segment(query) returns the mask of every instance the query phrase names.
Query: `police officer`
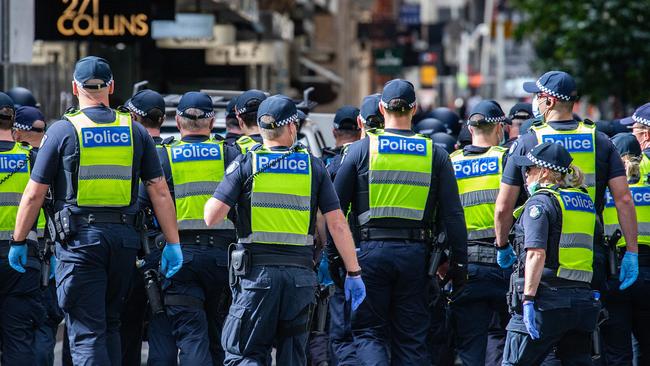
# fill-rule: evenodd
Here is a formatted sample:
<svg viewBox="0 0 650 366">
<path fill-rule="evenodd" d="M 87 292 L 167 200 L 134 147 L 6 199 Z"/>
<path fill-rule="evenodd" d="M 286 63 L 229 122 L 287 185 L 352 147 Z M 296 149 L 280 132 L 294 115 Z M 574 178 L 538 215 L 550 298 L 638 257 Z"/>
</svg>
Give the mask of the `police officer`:
<svg viewBox="0 0 650 366">
<path fill-rule="evenodd" d="M 521 133 L 521 127 L 524 122 L 532 118 L 533 118 L 532 105 L 531 103 L 519 102 L 521 103 L 517 103 L 511 108 L 506 121 L 505 131 L 507 136 L 507 140 L 502 146 L 509 148 L 517 140 Z"/>
<path fill-rule="evenodd" d="M 166 146 L 167 156 L 162 162 L 163 168 L 173 185 L 179 231 L 183 250 L 184 266 L 174 277 L 163 282 L 163 293 L 166 312 L 180 353 L 179 357 L 181 364 L 200 365 L 223 364 L 223 353 L 218 344 L 222 324 L 216 324 L 219 301 L 228 283 L 228 276 L 226 268 L 228 245 L 236 240 L 234 225 L 228 218 L 208 227 L 203 220 L 203 206 L 222 179 L 226 166 L 240 155 L 238 151 L 224 145 L 223 141 L 210 138 L 214 122 L 214 112 L 211 99 L 206 93 L 188 92 L 183 95 L 178 105 L 176 121 L 181 133 L 181 140 Z"/>
<path fill-rule="evenodd" d="M 509 319 L 505 297 L 511 272 L 509 269 L 502 269 L 497 264 L 497 251 L 494 245 L 494 207 L 507 152 L 505 148 L 498 146 L 503 137 L 506 116 L 497 102 L 490 100 L 483 100 L 473 107 L 467 123 L 472 136 L 472 144 L 451 154 L 451 158 L 458 183 L 461 202 L 464 210 L 468 235 L 468 270 L 469 276 L 465 291 L 455 298 L 450 307 L 452 323 L 455 329 L 455 342 L 459 357 L 465 365 L 486 365 L 486 349 L 490 324 L 495 312 L 502 323 L 500 342 L 489 349 L 491 360 L 498 359 L 500 355 L 493 355 L 497 349 L 502 349 L 505 341 L 505 326 Z"/>
<path fill-rule="evenodd" d="M 22 106 L 27 106 L 36 108 L 40 108 L 40 104 L 37 101 L 32 92 L 28 89 L 23 87 L 19 86 L 12 88 L 7 91 L 7 95 L 14 101 L 14 106 L 16 109 Z"/>
<path fill-rule="evenodd" d="M 571 164 L 573 159 L 567 150 L 557 143 L 545 142 L 535 147 L 524 156 L 516 155 L 509 158 L 508 165 L 512 162 L 525 169 L 527 188 L 531 195 L 524 206 L 515 213 L 519 218 L 515 227 L 515 242 L 519 253 L 518 262 L 512 280 L 514 284 L 513 289 L 519 305 L 513 307 L 514 313 L 509 324 L 502 365 L 539 365 L 552 348 L 556 346 L 556 354 L 563 364 L 578 365 L 591 365 L 591 335 L 595 328 L 600 309 L 599 294 L 591 291 L 590 285 L 593 274 L 594 242 L 593 237 L 596 214 L 594 203 L 583 186 L 584 175 L 577 166 Z"/>
<path fill-rule="evenodd" d="M 225 144 L 229 146 L 234 146 L 235 142 L 241 137 L 242 137 L 242 133 L 236 113 L 235 108 L 237 100 L 237 97 L 232 97 L 228 103 L 225 110 L 225 123 L 226 127 Z"/>
<path fill-rule="evenodd" d="M 510 156 L 525 156 L 533 147 L 542 142 L 551 141 L 563 145 L 573 157 L 576 165 L 584 172 L 587 189 L 592 200 L 595 204 L 598 219 L 594 235 L 596 241 L 595 250 L 595 267 L 594 286 L 599 289 L 605 281 L 606 263 L 601 217 L 604 206 L 605 187 L 608 187 L 615 200 L 623 234 L 626 238 L 627 250 L 622 263 L 622 288 L 627 288 L 635 281 L 638 273 L 636 216 L 623 165 L 618 154 L 606 135 L 595 130 L 594 124 L 589 121 L 578 122 L 574 120 L 572 111 L 574 102 L 578 99 L 575 81 L 569 74 L 559 71 L 548 71 L 535 82 L 524 83 L 524 90 L 534 94 L 533 109 L 539 108 L 543 120 L 535 123 L 530 132 L 521 136 L 510 149 Z M 498 246 L 510 253 L 508 246 L 508 234 L 512 225 L 512 213 L 524 183 L 524 170 L 509 159 L 504 171 L 495 210 L 495 226 Z"/>
<path fill-rule="evenodd" d="M 12 246 L 11 234 L 16 218 L 16 214 L 22 193 L 29 179 L 29 174 L 33 167 L 34 156 L 29 146 L 24 146 L 12 139 L 12 129 L 15 113 L 13 100 L 6 94 L 0 92 L 0 166 L 0 173 L 2 180 L 0 187 L 0 200 L 2 204 L 0 227 L 0 305 L 1 364 L 6 365 L 36 365 L 34 337 L 36 329 L 42 325 L 45 315 L 45 311 L 41 304 L 40 277 L 40 268 L 36 228 L 36 214 L 31 220 L 28 226 L 25 222 L 26 239 L 22 246 Z"/>
<path fill-rule="evenodd" d="M 239 122 L 239 126 L 243 134 L 244 135 L 236 140 L 236 144 L 241 153 L 245 153 L 257 144 L 262 143 L 262 138 L 256 120 L 256 113 L 261 102 L 266 99 L 266 94 L 262 91 L 254 89 L 251 89 L 238 96 L 235 107 L 236 116 Z"/>
<path fill-rule="evenodd" d="M 344 151 L 348 145 L 360 139 L 362 129 L 358 123 L 359 109 L 350 105 L 345 105 L 337 110 L 334 117 L 332 133 L 333 132 L 336 147 L 324 149 L 322 159 L 328 167 L 329 171 L 336 170 L 340 164 L 340 161 Z M 329 166 L 333 167 L 330 170 Z"/>
<path fill-rule="evenodd" d="M 348 273 L 345 283 L 346 297 L 352 301 L 352 309 L 356 309 L 365 297 L 365 289 L 354 249 L 354 243 L 331 182 L 321 161 L 312 156 L 297 143 L 296 108 L 292 100 L 280 94 L 266 99 L 259 106 L 258 121 L 264 142 L 228 166 L 223 180 L 205 207 L 205 221 L 209 226 L 223 221 L 230 208 L 237 204 L 239 246 L 231 253 L 231 266 L 233 303 L 223 329 L 222 344 L 226 352 L 225 365 L 256 364 L 267 364 L 272 345 L 276 346 L 276 364 L 281 365 L 305 365 L 309 312 L 315 301 L 314 295 L 316 279 L 313 269 L 312 250 L 316 213 L 319 208 L 327 221 L 327 225 L 342 256 Z"/>
<path fill-rule="evenodd" d="M 360 106 L 358 118 L 362 125 L 364 130 L 373 129 L 373 128 L 384 129 L 384 119 L 379 109 L 379 105 L 381 94 L 377 93 L 364 97 Z"/>
<path fill-rule="evenodd" d="M 156 145 L 160 145 L 163 140 L 161 136 L 161 127 L 164 121 L 165 115 L 165 102 L 163 98 L 158 92 L 147 89 L 139 91 L 130 98 L 124 105 L 130 112 L 132 120 L 141 123 L 146 129 L 148 133 L 153 139 Z"/>
<path fill-rule="evenodd" d="M 87 364 L 116 365 L 121 363 L 119 331 L 120 315 L 128 288 L 137 250 L 140 246 L 139 236 L 134 226 L 138 181 L 143 181 L 150 196 L 160 224 L 168 242 L 163 253 L 161 269 L 166 276 L 171 276 L 182 266 L 182 255 L 177 233 L 174 207 L 158 160 L 153 142 L 142 125 L 132 123 L 128 112 L 110 109 L 108 99 L 115 86 L 110 68 L 104 59 L 89 55 L 76 63 L 72 85 L 73 93 L 78 96 L 80 109 L 65 113 L 65 120 L 56 122 L 47 131 L 18 212 L 12 247 L 25 248 L 26 237 L 47 192 L 51 188 L 58 232 L 56 277 L 58 301 L 65 314 L 74 363 L 78 365 Z"/>
<path fill-rule="evenodd" d="M 607 309 L 609 316 L 608 320 L 601 325 L 601 333 L 603 337 L 603 343 L 604 357 L 607 365 L 628 365 L 632 364 L 643 365 L 650 363 L 650 331 L 647 326 L 650 321 L 650 305 L 647 300 L 647 296 L 650 291 L 650 186 L 648 174 L 642 176 L 640 166 L 642 152 L 639 143 L 634 135 L 630 133 L 619 133 L 611 139 L 624 162 L 626 169 L 626 175 L 631 189 L 637 215 L 639 232 L 638 240 L 639 248 L 639 279 L 629 288 L 622 291 L 618 290 L 616 283 L 611 283 L 603 298 L 603 302 Z M 610 237 L 614 235 L 616 230 L 620 230 L 614 201 L 609 193 L 603 215 L 606 235 Z M 625 247 L 625 240 L 619 240 L 618 246 L 621 250 Z M 632 334 L 636 340 L 635 351 L 632 353 Z M 637 118 L 642 115 L 643 111 L 639 111 Z"/>
<path fill-rule="evenodd" d="M 650 103 L 647 103 L 636 110 L 633 116 L 621 120 L 620 123 L 625 126 L 631 126 L 633 135 L 637 138 L 642 150 L 640 166 L 641 171 L 640 172 L 641 176 L 645 176 L 650 173 Z"/>
<path fill-rule="evenodd" d="M 455 287 L 460 288 L 466 263 L 466 229 L 453 168 L 446 152 L 435 146 L 429 138 L 411 132 L 411 119 L 416 110 L 415 92 L 412 84 L 405 80 L 396 79 L 386 83 L 381 96 L 380 109 L 385 121 L 385 130 L 368 130 L 368 137 L 350 146 L 335 179 L 335 185 L 343 210 L 351 209 L 350 215 L 356 215 L 359 221 L 361 238 L 359 259 L 368 278 L 368 299 L 352 317 L 352 330 L 358 358 L 366 363 L 379 365 L 396 364 L 422 365 L 430 363 L 426 341 L 429 315 L 427 306 L 428 282 L 427 272 L 428 242 L 432 238 L 435 225 L 442 222 L 451 246 L 451 274 Z M 445 205 L 438 205 L 439 200 L 444 199 Z"/>
</svg>

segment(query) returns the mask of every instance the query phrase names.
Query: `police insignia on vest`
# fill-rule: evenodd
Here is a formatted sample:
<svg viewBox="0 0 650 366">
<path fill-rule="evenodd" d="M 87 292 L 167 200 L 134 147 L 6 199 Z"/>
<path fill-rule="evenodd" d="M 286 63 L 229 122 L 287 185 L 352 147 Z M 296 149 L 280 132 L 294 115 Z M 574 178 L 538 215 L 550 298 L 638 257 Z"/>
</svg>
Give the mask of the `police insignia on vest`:
<svg viewBox="0 0 650 366">
<path fill-rule="evenodd" d="M 518 141 L 516 141 L 510 146 L 508 154 L 511 155 L 514 151 L 516 148 L 518 144 Z"/>
<path fill-rule="evenodd" d="M 227 175 L 228 175 L 235 171 L 239 166 L 239 162 L 238 161 L 234 161 L 230 164 L 229 164 L 225 172 L 226 174 Z"/>
<path fill-rule="evenodd" d="M 538 205 L 534 205 L 530 208 L 529 212 L 529 216 L 533 219 L 536 219 L 540 217 L 542 211 L 540 206 Z"/>
</svg>

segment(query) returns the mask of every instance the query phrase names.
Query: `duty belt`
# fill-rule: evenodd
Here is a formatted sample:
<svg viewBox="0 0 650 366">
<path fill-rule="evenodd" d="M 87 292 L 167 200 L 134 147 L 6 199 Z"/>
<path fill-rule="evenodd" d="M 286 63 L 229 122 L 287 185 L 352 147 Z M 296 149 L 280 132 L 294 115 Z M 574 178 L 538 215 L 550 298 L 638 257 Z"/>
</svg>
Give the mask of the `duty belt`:
<svg viewBox="0 0 650 366">
<path fill-rule="evenodd" d="M 78 223 L 91 224 L 116 224 L 135 225 L 136 219 L 136 215 L 134 214 L 110 213 L 106 212 L 100 213 L 82 214 L 73 214 L 72 217 L 73 220 Z"/>
<path fill-rule="evenodd" d="M 468 262 L 471 263 L 475 263 L 492 265 L 496 265 L 497 251 L 496 247 L 492 244 L 469 242 L 467 250 Z"/>
<path fill-rule="evenodd" d="M 638 258 L 638 265 L 641 266 L 650 266 L 650 256 L 644 255 L 639 255 Z"/>
<path fill-rule="evenodd" d="M 407 228 L 403 229 L 395 228 L 374 228 L 367 227 L 359 229 L 361 240 L 367 241 L 368 240 L 386 240 L 390 239 L 403 240 L 426 241 L 430 240 L 432 237 L 431 231 L 427 229 L 417 228 Z"/>
<path fill-rule="evenodd" d="M 265 266 L 269 265 L 274 266 L 288 266 L 301 267 L 306 269 L 313 270 L 314 266 L 312 259 L 308 257 L 302 258 L 293 257 L 289 257 L 282 255 L 260 254 L 252 254 L 252 266 Z"/>
<path fill-rule="evenodd" d="M 217 234 L 213 233 L 208 233 L 186 232 L 181 231 L 179 234 L 180 242 L 184 245 L 192 245 L 215 246 L 223 246 L 224 250 L 228 246 L 227 239 L 222 235 Z"/>
</svg>

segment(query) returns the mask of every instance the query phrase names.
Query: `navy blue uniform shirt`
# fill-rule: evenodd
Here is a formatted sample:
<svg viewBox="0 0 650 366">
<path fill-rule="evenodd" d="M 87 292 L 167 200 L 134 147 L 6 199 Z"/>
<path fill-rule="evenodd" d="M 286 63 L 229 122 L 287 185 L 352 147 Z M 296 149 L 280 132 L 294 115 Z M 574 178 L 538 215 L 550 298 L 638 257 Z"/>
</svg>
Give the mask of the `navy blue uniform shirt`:
<svg viewBox="0 0 650 366">
<path fill-rule="evenodd" d="M 252 190 L 252 184 L 242 186 L 252 174 L 252 155 L 250 152 L 238 157 L 227 169 L 226 174 L 214 193 L 213 197 L 232 207 L 237 206 L 237 229 L 239 237 L 247 237 L 250 233 L 251 217 L 250 198 Z M 311 190 L 312 194 L 311 201 L 311 216 L 310 233 L 314 235 L 316 215 L 318 209 L 324 214 L 341 208 L 328 173 L 322 161 L 315 157 L 311 156 L 312 185 Z M 303 258 L 307 256 L 313 257 L 313 246 L 274 245 L 262 244 L 246 245 L 253 254 L 278 254 Z M 287 151 L 288 147 L 272 147 L 271 151 Z"/>
<path fill-rule="evenodd" d="M 463 264 L 467 262 L 466 254 L 467 234 L 463 210 L 460 200 L 454 170 L 448 153 L 443 149 L 433 144 L 432 178 L 427 205 L 423 220 L 438 223 L 443 223 L 454 261 Z M 365 138 L 350 145 L 343 159 L 336 175 L 334 185 L 344 212 L 351 206 L 354 215 L 360 215 L 353 203 L 363 186 L 368 187 L 369 151 L 369 139 Z M 378 223 L 387 227 L 395 227 L 404 228 L 405 222 L 413 220 L 385 219 L 378 219 Z M 388 132 L 408 136 L 415 135 L 411 130 L 384 129 Z M 437 207 L 436 218 L 431 217 Z M 438 204 L 440 200 L 445 200 L 443 205 Z M 368 194 L 365 194 L 364 200 L 368 200 Z M 359 179 L 363 180 L 363 184 L 360 184 Z"/>
<path fill-rule="evenodd" d="M 597 131 L 595 136 L 596 162 L 596 195 L 595 202 L 596 212 L 600 215 L 604 207 L 605 199 L 604 200 L 605 190 L 609 180 L 621 176 L 625 176 L 625 169 L 621 159 L 614 146 L 609 139 L 604 133 Z M 516 165 L 513 160 L 505 166 L 502 182 L 514 186 L 519 186 L 524 190 L 525 176 L 525 169 Z M 519 155 L 524 156 L 534 147 L 539 144 L 534 130 L 530 130 L 529 132 L 521 136 L 510 149 L 510 155 Z M 551 127 L 557 130 L 573 130 L 577 128 L 579 122 L 573 121 L 564 121 L 550 122 Z"/>
<path fill-rule="evenodd" d="M 133 158 L 131 203 L 128 207 L 118 208 L 103 207 L 99 208 L 80 208 L 73 204 L 76 200 L 77 174 L 79 166 L 78 140 L 77 133 L 72 123 L 66 120 L 61 120 L 54 123 L 46 132 L 31 174 L 31 179 L 38 183 L 51 185 L 53 193 L 55 210 L 59 211 L 65 207 L 70 207 L 74 213 L 110 212 L 135 213 L 137 209 L 138 186 L 141 178 L 144 182 L 164 175 L 159 162 L 154 143 L 144 127 L 137 122 L 133 122 Z M 115 121 L 115 112 L 107 107 L 95 106 L 83 109 L 84 113 L 96 123 L 109 123 Z"/>
</svg>

